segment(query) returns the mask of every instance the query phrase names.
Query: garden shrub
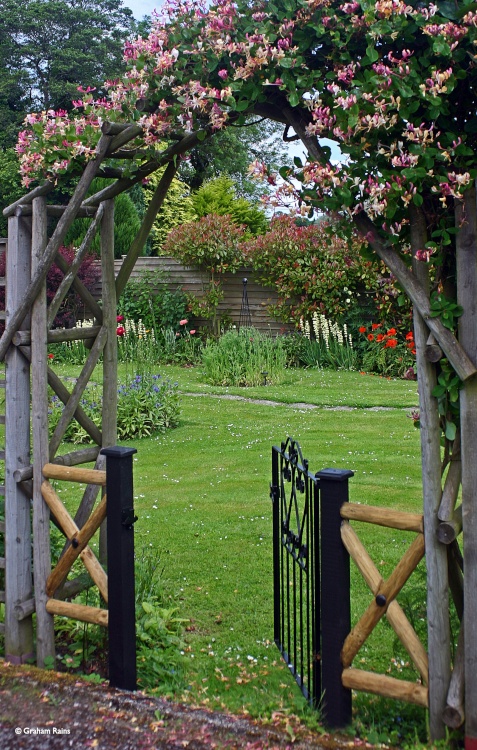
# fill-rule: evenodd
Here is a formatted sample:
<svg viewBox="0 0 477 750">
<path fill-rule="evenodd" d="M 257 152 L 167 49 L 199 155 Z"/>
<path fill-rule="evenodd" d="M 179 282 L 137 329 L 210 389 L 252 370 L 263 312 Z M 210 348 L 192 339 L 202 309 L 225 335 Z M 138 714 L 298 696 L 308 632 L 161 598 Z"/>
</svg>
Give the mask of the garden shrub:
<svg viewBox="0 0 477 750">
<path fill-rule="evenodd" d="M 244 256 L 255 269 L 257 279 L 266 286 L 274 287 L 279 295 L 278 303 L 270 307 L 271 314 L 277 319 L 298 324 L 300 318 L 311 320 L 312 313 L 318 312 L 335 321 L 346 323 L 357 309 L 360 322 L 379 308 L 392 318 L 398 314 L 396 300 L 399 295 L 382 263 L 365 259 L 362 255 L 363 241 L 356 237 L 351 240 L 340 237 L 337 226 L 326 221 L 299 227 L 293 217 L 283 215 L 272 220 L 270 231 L 243 244 Z"/>
<path fill-rule="evenodd" d="M 187 300 L 185 294 L 180 291 L 170 291 L 167 286 L 167 275 L 160 269 L 154 271 L 146 270 L 141 273 L 139 277 L 128 282 L 118 301 L 118 311 L 125 319 L 133 321 L 137 324 L 141 320 L 147 329 L 154 329 L 156 333 L 159 328 L 170 328 L 179 331 L 179 320 L 186 318 Z"/>
<path fill-rule="evenodd" d="M 119 440 L 148 437 L 154 434 L 163 432 L 178 425 L 180 412 L 177 385 L 159 375 L 149 375 L 137 375 L 118 387 L 118 400 L 117 415 Z M 87 415 L 100 427 L 102 422 L 102 393 L 98 386 L 93 385 L 88 387 L 80 404 Z M 90 436 L 74 419 L 69 425 L 63 440 L 77 444 L 92 442 Z M 52 396 L 49 405 L 49 417 L 50 429 L 54 430 L 62 414 L 62 405 L 57 396 Z"/>
<path fill-rule="evenodd" d="M 265 335 L 253 328 L 242 328 L 238 331 L 231 330 L 222 335 L 216 342 L 209 342 L 205 348 L 202 357 L 204 376 L 207 382 L 221 386 L 253 386 L 269 383 L 279 383 L 283 377 L 286 365 L 286 354 L 281 337 L 274 338 Z"/>
<path fill-rule="evenodd" d="M 84 303 L 71 286 L 59 309 L 54 321 L 53 327 L 73 327 L 83 318 L 85 309 Z M 101 274 L 96 255 L 91 252 L 86 254 L 80 266 L 77 276 L 91 293 L 92 293 Z M 48 305 L 52 300 L 65 275 L 54 262 L 49 268 L 46 280 Z M 73 262 L 76 252 L 74 247 L 61 246 L 59 252 L 69 265 Z M 0 276 L 4 276 L 6 261 L 4 253 L 0 257 Z M 0 287 L 0 309 L 4 309 L 5 303 L 5 288 Z"/>
<path fill-rule="evenodd" d="M 228 175 L 222 175 L 204 183 L 191 197 L 192 204 L 199 219 L 211 214 L 220 215 L 228 215 L 236 225 L 246 227 L 248 235 L 255 235 L 265 233 L 269 226 L 269 222 L 264 212 L 244 197 L 237 197 L 233 180 Z"/>
<path fill-rule="evenodd" d="M 219 277 L 226 271 L 234 272 L 244 263 L 241 245 L 244 235 L 244 228 L 236 225 L 230 216 L 211 214 L 202 218 L 197 222 L 191 222 L 175 229 L 170 232 L 164 244 L 164 252 L 178 259 L 184 266 L 194 266 L 208 273 L 209 280 L 202 296 L 187 295 L 188 307 L 191 313 L 196 316 L 211 319 L 214 332 L 218 333 L 217 311 L 219 302 L 223 299 L 223 291 Z"/>
</svg>

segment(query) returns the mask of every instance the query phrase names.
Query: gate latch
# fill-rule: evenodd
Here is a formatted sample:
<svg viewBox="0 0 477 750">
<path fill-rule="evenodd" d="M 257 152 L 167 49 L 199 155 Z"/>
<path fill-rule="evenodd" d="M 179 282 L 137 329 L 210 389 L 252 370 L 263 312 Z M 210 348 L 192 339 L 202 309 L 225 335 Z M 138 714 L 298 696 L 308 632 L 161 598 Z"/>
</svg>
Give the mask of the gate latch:
<svg viewBox="0 0 477 750">
<path fill-rule="evenodd" d="M 138 516 L 134 515 L 134 510 L 133 506 L 128 508 L 123 508 L 121 515 L 121 522 L 122 526 L 129 530 L 133 528 L 133 524 L 138 520 Z"/>
</svg>

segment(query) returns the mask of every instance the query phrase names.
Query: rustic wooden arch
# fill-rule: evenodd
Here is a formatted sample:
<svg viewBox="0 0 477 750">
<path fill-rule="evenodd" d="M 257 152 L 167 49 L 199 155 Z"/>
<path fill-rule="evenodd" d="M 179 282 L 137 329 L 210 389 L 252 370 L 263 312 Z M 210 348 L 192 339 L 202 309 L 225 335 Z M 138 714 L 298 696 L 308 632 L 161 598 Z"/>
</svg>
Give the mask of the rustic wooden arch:
<svg viewBox="0 0 477 750">
<path fill-rule="evenodd" d="M 105 159 L 122 159 L 135 153 L 125 146 L 142 134 L 140 126 L 105 122 L 94 158 L 87 164 L 67 207 L 47 206 L 46 197 L 55 186 L 51 181 L 42 184 L 3 211 L 9 218 L 7 266 L 6 328 L 0 342 L 0 360 L 6 361 L 6 447 L 5 451 L 6 541 L 6 654 L 10 660 L 21 662 L 31 657 L 33 650 L 32 611 L 37 610 L 37 660 L 40 665 L 54 653 L 53 622 L 46 608 L 46 582 L 51 566 L 49 547 L 49 512 L 41 495 L 42 469 L 47 462 L 62 461 L 56 454 L 69 420 L 75 417 L 96 441 L 96 468 L 101 468 L 100 448 L 116 443 L 117 354 L 116 349 L 116 301 L 125 286 L 177 170 L 180 157 L 212 134 L 210 130 L 189 133 L 139 168 L 134 177 L 125 177 L 121 170 L 102 165 Z M 457 244 L 458 275 L 467 282 L 459 286 L 459 302 L 466 311 L 459 324 L 459 340 L 430 313 L 429 282 L 426 265 L 415 261 L 411 272 L 395 251 L 384 244 L 364 211 L 354 218 L 355 225 L 390 269 L 413 302 L 421 416 L 421 438 L 423 469 L 424 533 L 428 579 L 429 655 L 429 706 L 432 737 L 443 736 L 443 714 L 454 683 L 458 685 L 459 719 L 463 719 L 463 687 L 465 674 L 467 724 L 472 736 L 477 725 L 477 598 L 477 505 L 475 501 L 477 478 L 474 437 L 477 420 L 477 368 L 473 360 L 477 351 L 475 300 L 477 296 L 477 228 L 468 222 L 459 233 Z M 462 600 L 465 593 L 465 638 L 461 636 L 451 682 L 451 651 L 449 621 L 448 548 L 437 538 L 441 520 L 459 529 L 459 515 L 453 516 L 460 483 L 460 470 L 450 472 L 444 490 L 441 485 L 440 427 L 436 401 L 431 394 L 436 382 L 435 358 L 444 353 L 464 384 L 461 394 L 462 522 L 466 536 L 464 550 L 466 576 L 460 582 Z M 162 167 L 166 167 L 139 230 L 115 280 L 113 261 L 114 197 Z M 77 384 L 71 393 L 48 368 L 47 343 L 75 337 L 89 338 L 92 350 Z M 49 331 L 56 306 L 72 283 L 98 324 L 87 331 L 60 333 Z M 103 289 L 102 307 L 96 304 L 76 276 L 82 250 L 97 227 L 101 233 Z M 274 101 L 254 106 L 254 113 L 292 127 L 312 158 L 322 162 L 324 157 L 317 141 L 306 133 L 307 115 L 298 108 Z M 101 433 L 88 421 L 78 402 L 101 351 L 104 363 L 104 409 Z M 93 217 L 91 228 L 70 269 L 57 254 L 74 219 L 83 216 Z M 64 416 L 48 445 L 47 390 L 48 382 L 65 404 Z M 45 300 L 45 277 L 53 260 L 62 266 L 66 279 L 48 312 Z M 426 227 L 419 209 L 411 206 L 411 242 L 414 253 L 426 243 Z M 111 177 L 115 182 L 89 198 L 85 196 L 95 176 Z M 474 218 L 475 190 L 469 190 L 456 211 Z M 97 495 L 88 486 L 77 514 L 87 518 Z M 30 560 L 30 498 L 33 498 L 33 572 L 36 587 L 33 596 Z M 67 460 L 74 466 L 92 458 L 93 454 L 76 451 Z M 33 428 L 33 459 L 30 464 L 30 362 L 32 372 L 31 409 Z M 47 216 L 58 216 L 58 222 L 50 239 L 46 234 Z"/>
</svg>

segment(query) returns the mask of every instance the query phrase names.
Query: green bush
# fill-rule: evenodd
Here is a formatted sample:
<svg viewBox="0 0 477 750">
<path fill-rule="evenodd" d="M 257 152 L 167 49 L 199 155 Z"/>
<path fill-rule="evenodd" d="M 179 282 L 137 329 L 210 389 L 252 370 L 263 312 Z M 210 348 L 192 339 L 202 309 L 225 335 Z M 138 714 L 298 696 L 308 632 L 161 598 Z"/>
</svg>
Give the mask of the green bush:
<svg viewBox="0 0 477 750">
<path fill-rule="evenodd" d="M 202 355 L 205 380 L 213 385 L 226 386 L 254 386 L 266 383 L 279 383 L 283 378 L 286 365 L 286 354 L 281 337 L 274 338 L 264 335 L 254 328 L 243 328 L 238 331 L 232 330 L 224 334 L 215 342 L 209 342 Z"/>
<path fill-rule="evenodd" d="M 164 432 L 179 425 L 179 398 L 176 384 L 158 375 L 136 375 L 125 384 L 119 386 L 117 414 L 119 440 L 148 437 L 154 434 Z M 83 409 L 96 425 L 100 426 L 102 421 L 102 396 L 100 388 L 94 386 L 87 389 L 81 403 Z M 88 434 L 75 420 L 69 424 L 63 440 L 77 444 L 88 443 L 92 440 Z M 51 396 L 49 408 L 50 427 L 53 432 L 62 414 L 62 405 L 57 396 Z"/>
<path fill-rule="evenodd" d="M 142 272 L 139 278 L 128 282 L 118 302 L 118 311 L 125 319 L 133 321 L 137 324 L 140 319 L 147 329 L 153 329 L 157 332 L 158 328 L 172 328 L 177 332 L 179 328 L 179 321 L 186 317 L 187 301 L 185 294 L 180 291 L 170 291 L 166 285 L 167 279 L 165 274 L 162 270 L 151 271 L 147 270 Z"/>
</svg>

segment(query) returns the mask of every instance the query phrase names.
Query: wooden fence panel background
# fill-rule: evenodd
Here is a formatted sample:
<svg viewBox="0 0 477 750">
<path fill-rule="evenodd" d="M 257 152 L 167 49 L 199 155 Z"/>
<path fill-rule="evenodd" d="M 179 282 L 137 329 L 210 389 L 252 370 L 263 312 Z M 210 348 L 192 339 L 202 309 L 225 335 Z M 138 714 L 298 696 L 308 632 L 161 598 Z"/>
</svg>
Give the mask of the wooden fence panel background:
<svg viewBox="0 0 477 750">
<path fill-rule="evenodd" d="M 252 325 L 263 332 L 269 332 L 275 335 L 279 333 L 291 332 L 295 326 L 287 324 L 272 319 L 268 312 L 268 306 L 277 302 L 278 297 L 276 291 L 261 286 L 255 279 L 253 270 L 249 268 L 241 268 L 235 273 L 224 273 L 223 278 L 224 298 L 219 305 L 219 315 L 226 316 L 235 324 L 239 323 L 243 291 L 243 279 L 247 278 L 247 289 Z M 208 275 L 195 268 L 184 267 L 175 258 L 167 256 L 158 257 L 143 257 L 139 258 L 131 275 L 131 279 L 137 279 L 146 269 L 153 272 L 158 270 L 164 272 L 167 286 L 171 291 L 182 290 L 200 297 L 207 287 Z M 115 260 L 115 272 L 118 273 L 122 260 Z M 207 321 L 198 319 L 197 325 L 208 325 Z"/>
<path fill-rule="evenodd" d="M 276 303 L 278 298 L 277 294 L 273 289 L 265 288 L 255 280 L 254 273 L 251 268 L 240 268 L 235 274 L 227 273 L 223 275 L 224 298 L 219 305 L 219 316 L 224 317 L 235 325 L 239 323 L 243 291 L 243 279 L 247 277 L 247 291 L 250 311 L 253 326 L 265 333 L 277 334 L 290 332 L 294 330 L 294 326 L 277 321 L 270 317 L 268 310 L 269 305 Z M 200 297 L 207 287 L 208 275 L 195 268 L 184 267 L 181 263 L 171 256 L 161 256 L 159 257 L 140 257 L 137 261 L 131 275 L 131 280 L 136 280 L 146 271 L 161 271 L 164 275 L 164 283 L 171 291 L 182 290 Z M 101 299 L 102 286 L 100 279 L 93 290 L 93 295 L 97 300 Z M 122 264 L 122 259 L 117 259 L 114 264 L 116 277 Z M 0 255 L 6 248 L 6 239 L 0 237 Z M 199 326 L 208 326 L 209 322 L 203 319 L 198 319 L 194 322 Z"/>
</svg>

